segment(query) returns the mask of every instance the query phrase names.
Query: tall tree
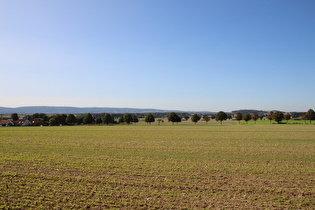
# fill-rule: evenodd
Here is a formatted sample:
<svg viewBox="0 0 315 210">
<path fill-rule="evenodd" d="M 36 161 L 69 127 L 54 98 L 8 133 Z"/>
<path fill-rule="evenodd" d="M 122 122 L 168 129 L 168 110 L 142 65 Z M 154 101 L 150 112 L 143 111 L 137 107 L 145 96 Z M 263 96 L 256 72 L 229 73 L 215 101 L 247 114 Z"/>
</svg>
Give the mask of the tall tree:
<svg viewBox="0 0 315 210">
<path fill-rule="evenodd" d="M 39 113 L 36 113 L 32 114 L 32 115 L 31 119 L 40 118 L 40 114 Z"/>
<path fill-rule="evenodd" d="M 43 113 L 34 113 L 31 118 L 31 119 L 40 118 L 44 120 L 45 121 L 49 120 L 48 119 L 47 115 Z"/>
<path fill-rule="evenodd" d="M 219 123 L 222 124 L 222 121 L 227 120 L 227 114 L 225 112 L 221 111 L 217 113 L 215 117 L 216 120 L 221 122 Z"/>
<path fill-rule="evenodd" d="M 13 113 L 12 112 L 11 117 L 13 120 L 14 121 L 20 120 L 19 119 L 19 117 L 17 113 Z"/>
<path fill-rule="evenodd" d="M 44 121 L 48 121 L 48 116 L 46 114 L 42 113 L 36 113 L 34 114 L 33 114 L 31 119 L 40 118 Z"/>
<path fill-rule="evenodd" d="M 307 117 L 307 113 L 303 113 L 301 117 L 302 121 L 303 119 L 305 124 L 306 124 Z"/>
<path fill-rule="evenodd" d="M 57 125 L 56 119 L 53 117 L 49 119 L 49 124 L 50 126 L 54 126 Z"/>
<path fill-rule="evenodd" d="M 310 120 L 310 125 L 311 124 L 313 123 L 311 121 L 314 120 L 315 120 L 315 113 L 313 109 L 309 109 L 307 113 L 306 114 L 306 119 L 309 120 Z"/>
<path fill-rule="evenodd" d="M 138 117 L 135 115 L 132 116 L 132 120 L 134 123 L 138 123 L 139 121 Z"/>
<path fill-rule="evenodd" d="M 80 115 L 82 116 L 77 116 L 76 119 L 77 119 L 77 123 L 75 124 L 80 125 L 82 125 L 84 117 L 85 116 Z"/>
<path fill-rule="evenodd" d="M 239 112 L 235 114 L 235 118 L 238 122 L 239 120 L 239 125 L 240 123 L 240 122 L 242 119 L 242 113 Z"/>
<path fill-rule="evenodd" d="M 124 123 L 125 121 L 124 117 L 122 116 L 121 116 L 118 121 L 120 123 Z"/>
<path fill-rule="evenodd" d="M 255 123 L 256 125 L 256 121 L 259 119 L 259 115 L 255 112 L 254 114 L 253 112 L 252 119 Z"/>
<path fill-rule="evenodd" d="M 146 114 L 145 121 L 145 122 L 151 125 L 152 122 L 155 122 L 155 118 L 154 117 L 150 112 L 147 116 Z"/>
<path fill-rule="evenodd" d="M 76 123 L 77 121 L 76 117 L 72 114 L 69 114 L 66 119 L 66 123 L 70 125 L 72 125 Z"/>
<path fill-rule="evenodd" d="M 288 112 L 284 114 L 284 120 L 286 120 L 288 124 L 288 119 L 289 121 L 291 118 L 291 114 Z"/>
<path fill-rule="evenodd" d="M 243 120 L 247 123 L 249 123 L 247 122 L 251 120 L 251 115 L 249 113 L 245 113 L 243 116 Z"/>
<path fill-rule="evenodd" d="M 168 121 L 172 122 L 173 125 L 175 121 L 176 122 L 178 122 L 176 123 L 181 122 L 181 118 L 174 112 L 171 112 L 168 116 Z"/>
<path fill-rule="evenodd" d="M 66 124 L 65 119 L 66 118 L 62 115 L 58 114 L 56 115 L 53 116 L 53 117 L 55 120 L 55 124 L 58 125 L 65 125 Z"/>
<path fill-rule="evenodd" d="M 98 117 L 95 119 L 95 123 L 99 125 L 102 123 L 102 118 L 101 117 Z"/>
<path fill-rule="evenodd" d="M 89 113 L 87 114 L 86 115 L 83 119 L 83 124 L 90 124 L 94 123 L 94 119 L 93 116 Z"/>
<path fill-rule="evenodd" d="M 210 121 L 210 117 L 207 115 L 203 115 L 203 119 L 206 123 L 206 124 Z"/>
<path fill-rule="evenodd" d="M 280 124 L 284 117 L 283 113 L 279 111 L 275 111 L 272 116 L 273 116 L 273 120 L 277 122 L 279 124 Z"/>
<path fill-rule="evenodd" d="M 66 114 L 62 114 L 61 117 L 61 124 L 64 125 L 66 124 L 66 120 L 67 116 Z"/>
<path fill-rule="evenodd" d="M 124 121 L 129 125 L 133 120 L 132 115 L 130 113 L 126 113 L 125 115 L 124 113 Z"/>
<path fill-rule="evenodd" d="M 193 114 L 191 118 L 191 121 L 195 123 L 195 124 L 202 118 L 197 114 Z"/>
<path fill-rule="evenodd" d="M 104 124 L 108 125 L 112 123 L 113 123 L 113 117 L 108 113 L 106 113 L 103 117 L 102 119 Z"/>
</svg>

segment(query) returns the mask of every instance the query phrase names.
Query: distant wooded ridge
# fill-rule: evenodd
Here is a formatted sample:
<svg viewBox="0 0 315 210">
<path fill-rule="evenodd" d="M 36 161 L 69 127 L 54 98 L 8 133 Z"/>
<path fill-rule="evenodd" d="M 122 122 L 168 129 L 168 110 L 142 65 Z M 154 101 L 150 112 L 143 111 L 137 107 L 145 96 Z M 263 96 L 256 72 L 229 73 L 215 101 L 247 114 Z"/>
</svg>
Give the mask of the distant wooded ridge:
<svg viewBox="0 0 315 210">
<path fill-rule="evenodd" d="M 48 106 L 24 106 L 22 107 L 13 108 L 5 107 L 0 107 L 0 114 L 12 114 L 10 113 L 27 114 L 41 113 L 52 114 L 68 114 L 73 113 L 71 114 L 101 113 L 139 113 L 168 113 L 172 112 L 183 113 L 187 113 L 210 114 L 214 114 L 217 112 L 207 111 L 189 111 L 173 110 L 153 109 L 131 108 L 122 108 L 100 107 L 86 107 L 82 108 L 78 107 Z M 235 110 L 227 113 L 235 114 L 239 112 L 243 114 L 248 113 L 266 114 L 270 112 L 270 111 L 250 109 L 243 109 L 241 110 Z M 290 112 L 295 113 L 301 114 L 304 112 Z M 270 110 L 273 111 L 275 110 Z"/>
<path fill-rule="evenodd" d="M 94 113 L 92 114 L 99 113 L 155 113 L 162 112 L 160 113 L 179 112 L 177 113 L 188 112 L 186 111 L 172 110 L 152 109 L 130 108 L 121 108 L 99 107 L 86 107 L 82 108 L 76 107 L 70 107 L 48 106 L 25 106 L 23 107 L 12 108 L 4 107 L 0 107 L 0 114 L 12 114 L 10 113 L 27 114 L 41 113 L 52 114 L 75 114 Z M 187 113 L 216 113 L 214 112 L 202 111 L 190 112 L 190 111 Z"/>
</svg>

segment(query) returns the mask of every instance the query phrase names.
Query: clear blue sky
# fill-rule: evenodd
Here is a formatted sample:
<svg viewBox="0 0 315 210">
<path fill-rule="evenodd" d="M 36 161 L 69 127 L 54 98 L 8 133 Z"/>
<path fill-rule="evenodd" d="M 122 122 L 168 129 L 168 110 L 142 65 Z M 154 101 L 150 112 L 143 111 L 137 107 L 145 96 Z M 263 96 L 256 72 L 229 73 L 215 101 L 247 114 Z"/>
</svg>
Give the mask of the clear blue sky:
<svg viewBox="0 0 315 210">
<path fill-rule="evenodd" d="M 0 77 L 1 81 L 0 106 L 11 107 L 34 105 L 91 107 L 119 107 L 173 109 L 188 111 L 230 111 L 238 109 L 253 109 L 295 111 L 306 111 L 315 106 L 315 0 L 309 0 L 172 0 L 59 0 L 0 0 Z"/>
</svg>

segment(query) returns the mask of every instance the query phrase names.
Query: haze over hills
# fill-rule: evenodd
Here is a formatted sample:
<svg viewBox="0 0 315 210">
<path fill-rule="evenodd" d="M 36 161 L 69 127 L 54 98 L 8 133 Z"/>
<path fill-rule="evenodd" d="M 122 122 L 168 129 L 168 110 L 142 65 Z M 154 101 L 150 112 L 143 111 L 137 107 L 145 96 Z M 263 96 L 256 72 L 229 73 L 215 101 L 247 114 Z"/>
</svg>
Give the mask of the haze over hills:
<svg viewBox="0 0 315 210">
<path fill-rule="evenodd" d="M 0 107 L 0 114 L 10 114 L 14 113 L 23 114 L 32 114 L 36 113 L 55 114 L 68 114 L 73 113 L 71 114 L 100 113 L 118 113 L 116 114 L 123 113 L 158 113 L 156 112 L 165 113 L 173 112 L 182 113 L 186 113 L 209 114 L 214 114 L 217 112 L 207 111 L 192 111 L 174 110 L 154 109 L 146 108 L 148 109 L 140 108 L 125 108 L 103 107 L 82 107 L 60 106 L 24 106 L 22 107 L 18 107 L 14 108 L 8 107 Z M 267 110 L 244 109 L 242 110 L 235 110 L 227 113 L 235 114 L 240 111 L 242 114 L 247 113 L 251 113 L 265 114 L 272 110 L 267 111 Z M 301 113 L 299 112 L 293 112 L 296 113 Z"/>
<path fill-rule="evenodd" d="M 69 107 L 49 106 L 27 106 L 23 107 L 12 108 L 4 107 L 0 107 L 0 113 L 3 114 L 9 114 L 13 113 L 24 114 L 43 113 L 50 114 L 67 114 L 71 113 L 73 114 L 94 113 L 146 113 L 153 112 L 151 113 L 158 112 L 182 112 L 184 111 L 175 110 L 171 110 L 151 109 L 129 108 L 120 108 L 98 107 L 87 107 L 83 108 L 75 107 Z M 204 113 L 211 113 L 209 112 L 201 112 Z"/>
</svg>

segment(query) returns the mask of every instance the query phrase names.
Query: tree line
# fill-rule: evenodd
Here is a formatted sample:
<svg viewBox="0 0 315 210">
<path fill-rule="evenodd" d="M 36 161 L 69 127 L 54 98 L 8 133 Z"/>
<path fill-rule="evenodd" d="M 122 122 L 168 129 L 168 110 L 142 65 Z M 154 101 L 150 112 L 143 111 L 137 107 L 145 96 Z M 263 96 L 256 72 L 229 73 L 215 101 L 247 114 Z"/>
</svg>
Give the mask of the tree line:
<svg viewBox="0 0 315 210">
<path fill-rule="evenodd" d="M 139 122 L 138 116 L 135 114 L 126 113 L 121 116 L 121 115 L 105 113 L 106 114 L 94 114 L 94 117 L 90 112 L 85 115 L 79 115 L 77 116 L 73 114 L 58 114 L 50 116 L 43 113 L 36 113 L 34 114 L 25 116 L 24 120 L 40 122 L 38 125 L 48 125 L 52 126 L 61 125 L 76 125 L 103 124 L 107 125 L 114 124 L 130 124 Z M 155 122 L 155 117 L 152 113 L 145 114 L 147 115 L 140 114 L 141 117 L 145 117 L 144 121 L 148 124 Z M 181 117 L 173 112 L 169 114 L 168 118 L 170 122 L 181 122 Z M 11 117 L 14 122 L 18 122 L 20 120 L 17 113 L 11 113 Z M 159 124 L 164 120 L 158 119 Z M 160 113 L 157 115 L 160 116 Z"/>
<path fill-rule="evenodd" d="M 284 113 L 280 111 L 271 111 L 266 117 L 266 119 L 270 120 L 270 122 L 271 124 L 272 120 L 276 121 L 279 125 L 284 120 L 288 122 L 292 117 L 291 113 L 287 112 L 288 113 Z M 256 122 L 259 118 L 261 120 L 265 117 L 262 115 L 258 115 L 257 113 L 249 114 L 251 113 L 247 113 L 243 114 L 239 112 L 235 114 L 235 119 L 240 122 L 242 120 L 243 120 L 247 123 L 249 122 L 247 121 L 253 120 L 256 124 Z M 305 120 L 309 120 L 311 125 L 312 122 L 310 121 L 315 120 L 315 113 L 313 109 L 309 109 L 307 112 L 302 115 L 301 119 L 307 121 Z"/>
<path fill-rule="evenodd" d="M 48 125 L 52 126 L 61 125 L 76 125 L 103 124 L 107 125 L 122 124 L 126 124 L 128 125 L 133 123 L 135 124 L 139 122 L 138 116 L 135 114 L 126 113 L 122 115 L 112 114 L 107 113 L 103 114 L 94 114 L 94 116 L 90 113 L 83 115 L 76 116 L 73 114 L 58 114 L 50 116 L 43 113 L 36 113 L 32 115 L 27 115 L 25 118 L 28 120 L 34 121 L 34 119 L 37 119 L 37 125 Z M 208 116 L 207 114 L 194 114 L 190 116 L 186 114 L 182 116 L 174 112 L 169 113 L 167 116 L 168 121 L 172 123 L 179 123 L 183 120 L 187 120 L 189 119 L 196 124 L 202 119 L 207 123 L 212 119 L 214 119 L 220 123 L 228 119 L 236 119 L 239 123 L 243 120 L 247 123 L 252 119 L 256 124 L 256 120 L 269 119 L 271 124 L 272 120 L 273 120 L 279 124 L 284 120 L 289 121 L 293 116 L 289 113 L 284 113 L 280 111 L 272 111 L 266 116 L 260 114 L 254 113 L 243 113 L 239 112 L 232 116 L 222 111 L 221 111 L 213 115 Z M 311 125 L 313 119 L 315 121 L 315 114 L 314 110 L 310 109 L 302 115 L 301 120 L 309 120 Z M 141 114 L 141 117 L 144 117 L 144 121 L 148 124 L 154 123 L 156 120 L 154 115 L 150 113 L 145 115 Z M 12 113 L 11 117 L 13 121 L 18 121 L 19 117 L 17 113 Z M 157 119 L 158 124 L 165 121 L 161 119 Z"/>
</svg>

